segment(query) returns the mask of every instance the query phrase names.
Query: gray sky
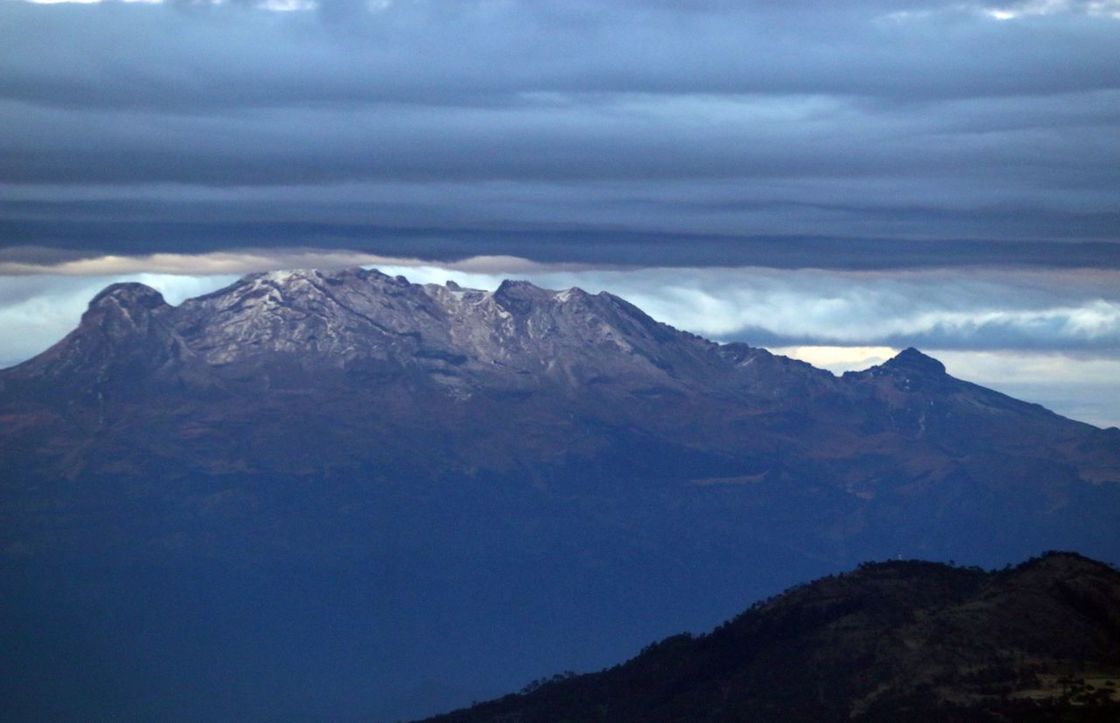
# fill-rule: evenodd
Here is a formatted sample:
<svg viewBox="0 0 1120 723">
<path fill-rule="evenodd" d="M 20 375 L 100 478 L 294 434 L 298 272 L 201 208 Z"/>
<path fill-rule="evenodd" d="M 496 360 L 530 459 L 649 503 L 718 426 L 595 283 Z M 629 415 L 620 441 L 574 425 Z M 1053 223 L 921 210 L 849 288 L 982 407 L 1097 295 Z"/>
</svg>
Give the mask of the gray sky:
<svg viewBox="0 0 1120 723">
<path fill-rule="evenodd" d="M 430 275 L 467 274 L 481 286 L 504 274 L 616 290 L 666 321 L 707 335 L 788 349 L 807 347 L 923 347 L 957 355 L 957 368 L 982 381 L 1017 378 L 1037 400 L 1096 384 L 1061 408 L 1097 422 L 1120 419 L 1120 373 L 1120 261 L 1120 0 L 757 2 L 637 0 L 294 0 L 38 4 L 0 0 L 0 364 L 13 363 L 40 349 L 72 324 L 92 287 L 125 274 L 156 273 L 173 296 L 205 289 L 232 274 L 272 266 L 383 263 Z"/>
<path fill-rule="evenodd" d="M 862 245 L 901 264 L 989 259 L 1049 263 L 1067 257 L 1053 242 L 1116 241 L 1120 216 L 1120 3 L 1114 0 L 772 2 L 505 0 L 269 0 L 309 8 L 281 13 L 252 2 L 39 4 L 0 0 L 0 224 L 3 245 L 111 251 L 201 250 L 250 245 L 342 246 L 434 258 L 499 252 L 540 259 L 663 262 L 725 263 L 779 263 L 859 265 L 839 252 Z M 1079 247 L 1076 257 L 1117 266 L 1114 248 Z M 1038 241 L 1023 253 L 982 241 Z"/>
</svg>

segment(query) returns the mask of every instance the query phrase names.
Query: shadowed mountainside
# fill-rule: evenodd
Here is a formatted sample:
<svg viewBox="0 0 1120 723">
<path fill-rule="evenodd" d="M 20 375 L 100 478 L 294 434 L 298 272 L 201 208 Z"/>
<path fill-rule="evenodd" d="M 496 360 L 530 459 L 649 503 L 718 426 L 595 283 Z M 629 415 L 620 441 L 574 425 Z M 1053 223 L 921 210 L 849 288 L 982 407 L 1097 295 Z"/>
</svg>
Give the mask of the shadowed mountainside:
<svg viewBox="0 0 1120 723">
<path fill-rule="evenodd" d="M 678 635 L 649 646 L 633 659 L 603 672 L 579 676 L 560 675 L 529 685 L 524 692 L 433 719 L 442 723 L 581 721 L 742 721 L 746 720 L 819 721 L 1112 721 L 1120 714 L 1120 575 L 1116 569 L 1071 553 L 1051 553 L 997 573 L 916 561 L 864 564 L 855 572 L 818 580 L 756 605 L 705 636 Z"/>
</svg>

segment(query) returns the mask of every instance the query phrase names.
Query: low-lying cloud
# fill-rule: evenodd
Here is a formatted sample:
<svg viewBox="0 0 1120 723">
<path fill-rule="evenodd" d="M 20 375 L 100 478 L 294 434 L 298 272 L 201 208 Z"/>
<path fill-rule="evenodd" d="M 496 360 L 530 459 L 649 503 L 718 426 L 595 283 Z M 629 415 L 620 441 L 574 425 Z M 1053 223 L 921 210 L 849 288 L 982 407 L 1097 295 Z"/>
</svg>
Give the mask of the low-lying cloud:
<svg viewBox="0 0 1120 723">
<path fill-rule="evenodd" d="M 53 312 L 52 319 L 75 321 L 80 298 L 119 278 L 147 280 L 171 298 L 181 299 L 185 290 L 206 291 L 247 272 L 279 268 L 337 268 L 361 265 L 403 275 L 418 283 L 443 283 L 450 279 L 465 286 L 492 289 L 507 277 L 525 278 L 550 289 L 578 286 L 592 292 L 607 291 L 625 297 L 661 321 L 716 339 L 777 346 L 808 345 L 899 347 L 909 345 L 943 349 L 1025 349 L 1120 353 L 1120 270 L 972 269 L 891 271 L 859 271 L 746 267 L 654 268 L 541 263 L 515 257 L 477 257 L 436 265 L 415 259 L 383 257 L 362 253 L 308 250 L 225 252 L 195 255 L 161 254 L 142 257 L 114 256 L 61 261 L 53 264 L 0 261 L 0 274 L 4 274 L 0 313 L 11 313 L 11 309 L 45 308 L 53 294 L 68 294 L 67 313 Z M 57 324 L 36 337 L 59 336 Z M 7 361 L 18 356 L 5 349 Z"/>
<path fill-rule="evenodd" d="M 521 269 L 518 275 L 550 288 L 580 286 L 591 291 L 607 290 L 628 299 L 661 321 L 720 340 L 738 340 L 767 345 L 918 346 L 947 349 L 1041 349 L 1120 352 L 1120 272 L 1082 270 L 1075 272 L 981 269 L 892 272 L 803 269 L 784 270 L 752 267 L 724 268 L 594 269 L 555 271 L 544 265 Z M 469 272 L 456 267 L 397 266 L 385 268 L 425 281 L 440 282 L 449 277 L 464 285 L 494 289 L 504 274 Z"/>
</svg>

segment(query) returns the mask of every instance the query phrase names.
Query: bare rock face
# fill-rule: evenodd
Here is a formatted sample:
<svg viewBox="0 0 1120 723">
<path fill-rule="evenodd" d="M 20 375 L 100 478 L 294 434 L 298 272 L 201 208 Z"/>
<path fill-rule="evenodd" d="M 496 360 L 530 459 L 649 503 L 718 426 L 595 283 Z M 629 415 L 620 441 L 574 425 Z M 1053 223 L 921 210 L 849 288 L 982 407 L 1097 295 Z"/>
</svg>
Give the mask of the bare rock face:
<svg viewBox="0 0 1120 723">
<path fill-rule="evenodd" d="M 147 352 L 156 351 L 150 347 L 164 344 L 170 334 L 166 320 L 171 308 L 156 290 L 139 283 L 113 284 L 96 296 L 83 316 L 79 328 L 58 347 L 59 351 L 72 357 L 76 372 L 82 371 L 81 365 L 112 361 L 114 357 L 137 354 L 140 350 Z"/>
<path fill-rule="evenodd" d="M 115 327 L 121 330 L 131 329 L 143 332 L 148 327 L 151 314 L 170 309 L 159 292 L 143 284 L 137 283 L 121 283 L 109 286 L 91 300 L 89 309 L 83 319 L 83 324 L 91 326 L 99 326 L 109 329 Z"/>
<path fill-rule="evenodd" d="M 221 365 L 266 355 L 297 355 L 310 363 L 342 367 L 371 362 L 391 363 L 403 367 L 427 367 L 450 376 L 449 367 L 464 367 L 460 372 L 485 376 L 499 366 L 499 377 L 517 374 L 547 375 L 550 370 L 600 362 L 609 367 L 624 358 L 634 366 L 656 372 L 659 343 L 690 341 L 692 355 L 705 355 L 712 346 L 655 323 L 635 308 L 608 294 L 593 296 L 578 289 L 556 292 L 540 289 L 525 282 L 505 282 L 493 293 L 436 285 L 419 286 L 372 271 L 358 270 L 332 274 L 311 271 L 275 272 L 249 276 L 227 289 L 184 303 L 175 315 L 175 328 L 208 364 Z"/>
<path fill-rule="evenodd" d="M 175 311 L 156 290 L 139 283 L 126 283 L 110 285 L 92 300 L 78 327 L 59 343 L 30 362 L 5 372 L 10 380 L 5 387 L 16 392 L 25 384 L 38 381 L 48 390 L 103 387 L 114 379 L 132 376 L 137 383 L 142 382 L 155 370 L 179 364 L 191 354 L 173 330 Z"/>
</svg>

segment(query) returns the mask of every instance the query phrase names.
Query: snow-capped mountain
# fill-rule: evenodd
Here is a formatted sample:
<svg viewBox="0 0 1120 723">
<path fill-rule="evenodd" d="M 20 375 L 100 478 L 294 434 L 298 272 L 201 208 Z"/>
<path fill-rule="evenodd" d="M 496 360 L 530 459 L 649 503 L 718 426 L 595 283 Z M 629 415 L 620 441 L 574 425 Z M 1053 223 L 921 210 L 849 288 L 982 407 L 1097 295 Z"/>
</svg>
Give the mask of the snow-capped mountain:
<svg viewBox="0 0 1120 723">
<path fill-rule="evenodd" d="M 607 664 L 657 635 L 714 623 L 756 596 L 867 559 L 900 555 L 999 564 L 1058 547 L 1120 562 L 1120 429 L 1100 430 L 950 376 L 939 362 L 911 348 L 881 366 L 841 377 L 745 344 L 718 344 L 658 322 L 616 296 L 506 282 L 493 292 L 412 283 L 373 270 L 276 272 L 251 275 L 220 291 L 171 307 L 156 291 L 138 284 L 114 285 L 93 299 L 78 328 L 42 355 L 0 373 L 0 581 L 17 606 L 11 636 L 34 636 L 42 608 L 64 620 L 58 650 L 43 642 L 43 687 L 70 674 L 70 648 L 101 635 L 132 642 L 104 659 L 102 669 L 150 668 L 162 700 L 192 701 L 186 718 L 260 717 L 259 703 L 283 679 L 286 692 L 338 690 L 338 715 L 377 709 L 387 715 L 425 713 L 394 708 L 385 701 L 423 679 L 493 693 L 555 670 Z M 216 695 L 215 680 L 239 677 L 238 662 L 283 668 L 245 687 L 244 698 Z M 120 694 L 148 720 L 173 714 L 132 688 Z M 344 658 L 347 674 L 327 683 L 321 661 Z M 101 610 L 99 622 L 66 617 L 74 610 Z M 294 620 L 317 632 L 306 639 L 293 632 Z M 153 634 L 163 657 L 145 658 Z"/>
</svg>

